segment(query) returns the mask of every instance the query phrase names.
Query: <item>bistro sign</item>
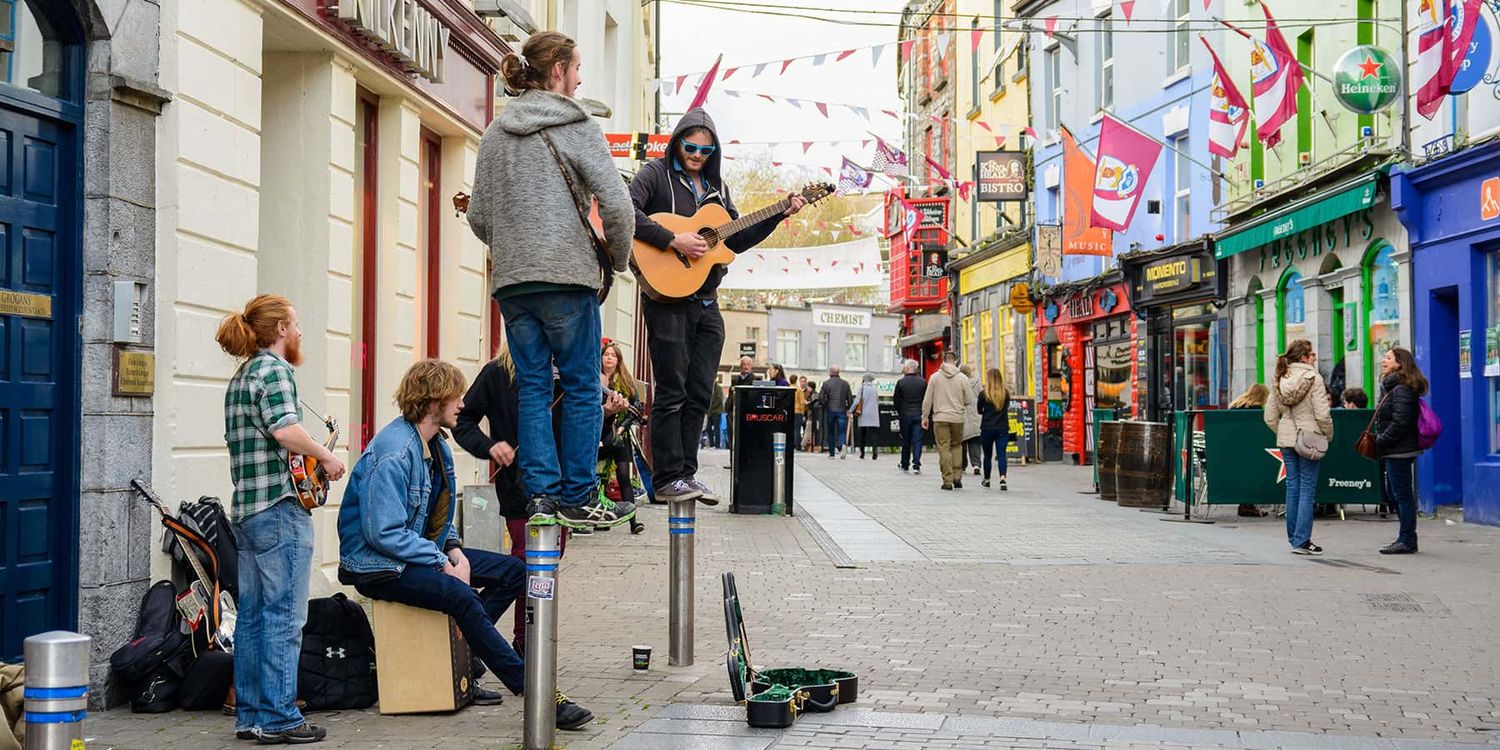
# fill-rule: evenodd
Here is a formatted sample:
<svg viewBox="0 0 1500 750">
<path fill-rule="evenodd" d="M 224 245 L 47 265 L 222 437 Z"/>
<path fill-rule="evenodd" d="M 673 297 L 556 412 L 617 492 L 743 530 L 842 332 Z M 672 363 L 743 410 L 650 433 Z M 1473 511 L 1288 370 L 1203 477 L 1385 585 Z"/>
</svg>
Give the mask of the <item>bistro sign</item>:
<svg viewBox="0 0 1500 750">
<path fill-rule="evenodd" d="M 977 184 L 977 200 L 983 202 L 1024 201 L 1027 197 L 1026 170 L 1025 166 L 1026 156 L 1024 152 L 990 151 L 976 152 Z"/>
<path fill-rule="evenodd" d="M 375 43 L 404 64 L 407 69 L 435 83 L 442 83 L 447 45 L 452 32 L 416 0 L 336 0 L 337 17 L 346 23 L 359 34 Z"/>
</svg>

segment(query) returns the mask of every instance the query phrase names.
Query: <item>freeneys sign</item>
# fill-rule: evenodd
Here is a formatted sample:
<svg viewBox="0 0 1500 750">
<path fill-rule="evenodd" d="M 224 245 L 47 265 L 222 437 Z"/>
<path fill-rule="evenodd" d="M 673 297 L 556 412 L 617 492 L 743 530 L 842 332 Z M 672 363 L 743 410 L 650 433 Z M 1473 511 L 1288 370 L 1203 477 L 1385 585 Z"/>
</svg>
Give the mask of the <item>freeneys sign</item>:
<svg viewBox="0 0 1500 750">
<path fill-rule="evenodd" d="M 444 61 L 451 31 L 416 0 L 336 0 L 336 15 L 360 35 L 375 43 L 402 63 L 410 71 L 435 83 L 442 83 Z"/>
<path fill-rule="evenodd" d="M 871 325 L 871 313 L 867 311 L 856 311 L 814 307 L 812 311 L 814 327 L 835 328 L 869 329 Z"/>
</svg>

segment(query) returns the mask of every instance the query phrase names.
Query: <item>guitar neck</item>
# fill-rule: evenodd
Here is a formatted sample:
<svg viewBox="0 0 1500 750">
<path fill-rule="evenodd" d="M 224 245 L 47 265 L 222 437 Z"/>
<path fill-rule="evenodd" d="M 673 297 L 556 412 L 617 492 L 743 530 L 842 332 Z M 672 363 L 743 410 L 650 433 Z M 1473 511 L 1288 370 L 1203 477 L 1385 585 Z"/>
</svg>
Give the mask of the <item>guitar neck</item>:
<svg viewBox="0 0 1500 750">
<path fill-rule="evenodd" d="M 179 535 L 178 540 L 184 551 L 184 555 L 188 560 L 199 580 L 205 588 L 211 591 L 214 588 L 207 574 L 198 558 L 197 553 L 193 548 L 193 545 L 184 537 Z"/>
<path fill-rule="evenodd" d="M 718 228 L 717 232 L 721 242 L 725 241 L 735 234 L 770 218 L 785 212 L 790 205 L 790 199 L 784 199 L 776 203 L 736 219 Z"/>
</svg>

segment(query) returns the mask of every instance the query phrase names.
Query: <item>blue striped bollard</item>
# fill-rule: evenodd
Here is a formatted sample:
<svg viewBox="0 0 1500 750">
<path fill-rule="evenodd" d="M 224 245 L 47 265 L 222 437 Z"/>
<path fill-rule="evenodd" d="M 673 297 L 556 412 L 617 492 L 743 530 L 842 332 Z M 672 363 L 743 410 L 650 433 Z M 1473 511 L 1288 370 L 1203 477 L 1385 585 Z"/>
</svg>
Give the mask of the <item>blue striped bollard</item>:
<svg viewBox="0 0 1500 750">
<path fill-rule="evenodd" d="M 526 541 L 527 594 L 528 622 L 524 673 L 525 683 L 523 733 L 525 750 L 552 750 L 556 731 L 556 707 L 555 703 L 558 575 L 561 552 L 560 546 L 562 527 L 556 524 L 542 525 L 528 525 Z"/>
<path fill-rule="evenodd" d="M 669 501 L 669 666 L 692 666 L 694 659 L 694 545 L 696 500 L 690 499 Z"/>
<path fill-rule="evenodd" d="M 88 699 L 90 637 L 68 631 L 52 631 L 25 638 L 23 649 L 26 671 L 24 693 L 25 750 L 82 750 Z"/>
</svg>

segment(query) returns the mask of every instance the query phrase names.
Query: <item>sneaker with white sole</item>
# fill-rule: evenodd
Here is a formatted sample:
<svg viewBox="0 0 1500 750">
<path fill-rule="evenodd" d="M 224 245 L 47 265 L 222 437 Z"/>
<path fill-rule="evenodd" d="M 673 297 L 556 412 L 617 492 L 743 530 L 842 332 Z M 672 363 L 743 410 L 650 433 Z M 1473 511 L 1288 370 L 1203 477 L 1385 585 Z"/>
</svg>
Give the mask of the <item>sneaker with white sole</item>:
<svg viewBox="0 0 1500 750">
<path fill-rule="evenodd" d="M 708 506 L 716 506 L 721 502 L 721 498 L 709 486 L 695 478 L 691 478 L 683 481 L 691 487 L 699 492 L 698 501 Z"/>
<path fill-rule="evenodd" d="M 656 492 L 657 497 L 665 501 L 682 501 L 699 499 L 702 495 L 702 491 L 686 480 L 675 480 Z"/>
<path fill-rule="evenodd" d="M 629 521 L 637 510 L 633 503 L 623 501 L 618 503 L 597 497 L 590 501 L 578 506 L 563 506 L 557 509 L 557 523 L 573 529 L 591 529 L 612 527 Z"/>
<path fill-rule="evenodd" d="M 256 742 L 263 745 L 280 744 L 306 744 L 320 742 L 326 738 L 326 730 L 320 727 L 303 722 L 301 725 L 284 730 L 274 732 L 261 730 L 257 733 Z"/>
<path fill-rule="evenodd" d="M 1301 546 L 1292 548 L 1291 552 L 1298 555 L 1311 556 L 1321 555 L 1324 549 L 1310 541 Z"/>
</svg>

